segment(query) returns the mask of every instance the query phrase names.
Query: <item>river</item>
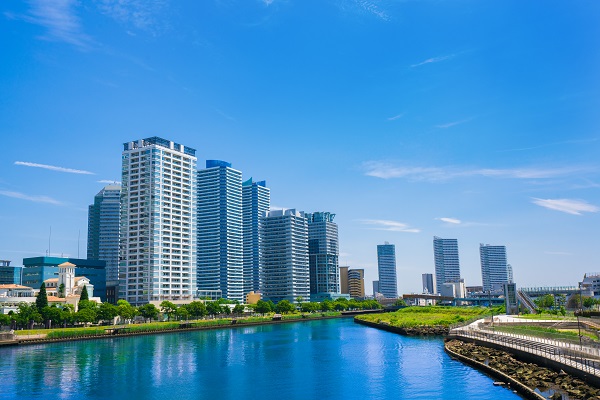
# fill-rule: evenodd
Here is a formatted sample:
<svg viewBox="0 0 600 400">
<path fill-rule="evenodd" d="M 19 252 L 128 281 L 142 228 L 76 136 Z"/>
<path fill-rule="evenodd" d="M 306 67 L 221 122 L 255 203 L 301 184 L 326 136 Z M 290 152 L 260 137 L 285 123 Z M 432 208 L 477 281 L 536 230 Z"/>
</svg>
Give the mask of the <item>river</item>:
<svg viewBox="0 0 600 400">
<path fill-rule="evenodd" d="M 376 399 L 446 399 L 450 400 L 517 399 L 521 397 L 506 389 L 492 385 L 492 379 L 471 368 L 451 359 L 444 351 L 442 339 L 406 337 L 356 324 L 349 318 L 215 330 L 24 346 L 0 347 L 0 399 L 154 399 L 158 400 L 215 399 L 279 399 L 292 400 L 329 399 L 361 400 Z"/>
</svg>

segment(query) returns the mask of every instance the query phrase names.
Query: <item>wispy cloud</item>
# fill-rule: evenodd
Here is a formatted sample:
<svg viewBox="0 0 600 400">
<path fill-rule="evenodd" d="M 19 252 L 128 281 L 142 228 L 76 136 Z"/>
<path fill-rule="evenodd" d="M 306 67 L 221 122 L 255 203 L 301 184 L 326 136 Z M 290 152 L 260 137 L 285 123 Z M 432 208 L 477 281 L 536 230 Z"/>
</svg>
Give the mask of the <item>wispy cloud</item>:
<svg viewBox="0 0 600 400">
<path fill-rule="evenodd" d="M 406 113 L 401 113 L 392 117 L 387 118 L 388 121 L 392 121 L 402 118 L 405 114 Z"/>
<path fill-rule="evenodd" d="M 218 113 L 218 114 L 227 119 L 231 121 L 235 121 L 235 118 L 227 114 L 221 110 L 216 108 L 213 109 Z"/>
<path fill-rule="evenodd" d="M 365 14 L 376 17 L 381 20 L 386 22 L 390 20 L 390 16 L 377 4 L 382 2 L 381 1 L 375 0 L 341 0 L 337 2 L 337 4 L 341 11 L 350 13 L 355 14 Z"/>
<path fill-rule="evenodd" d="M 427 59 L 421 62 L 411 65 L 413 68 L 425 65 L 427 64 L 436 63 L 448 60 L 453 58 L 457 55 L 455 54 L 450 54 L 448 55 L 440 56 Z"/>
<path fill-rule="evenodd" d="M 23 193 L 11 191 L 0 191 L 0 195 L 13 198 L 35 202 L 52 204 L 55 205 L 63 205 L 63 203 L 59 201 L 48 196 L 40 195 L 28 195 Z"/>
<path fill-rule="evenodd" d="M 120 181 L 112 180 L 99 180 L 96 182 L 106 184 L 121 185 L 121 183 Z"/>
<path fill-rule="evenodd" d="M 589 168 L 579 167 L 546 168 L 536 167 L 512 168 L 501 169 L 487 168 L 469 168 L 456 166 L 438 167 L 425 167 L 399 166 L 384 162 L 374 161 L 363 162 L 362 167 L 365 175 L 384 179 L 399 178 L 403 178 L 415 181 L 443 181 L 457 178 L 472 177 L 485 177 L 521 179 L 544 179 L 570 175 L 575 173 L 586 172 L 590 170 Z"/>
<path fill-rule="evenodd" d="M 39 168 L 51 170 L 61 172 L 77 174 L 95 175 L 94 173 L 89 171 L 83 170 L 74 169 L 62 167 L 36 163 L 28 162 L 17 161 L 13 164 L 23 166 Z"/>
<path fill-rule="evenodd" d="M 396 221 L 386 220 L 376 220 L 366 219 L 360 221 L 364 224 L 374 226 L 374 227 L 370 229 L 380 230 L 387 231 L 400 232 L 419 233 L 421 229 L 412 228 L 408 225 L 404 223 Z"/>
<path fill-rule="evenodd" d="M 534 204 L 553 210 L 559 211 L 570 214 L 575 215 L 581 215 L 585 212 L 595 213 L 600 211 L 600 208 L 583 200 L 571 199 L 545 199 L 533 198 L 532 201 Z"/>
<path fill-rule="evenodd" d="M 435 126 L 436 128 L 445 129 L 458 125 L 463 124 L 472 120 L 473 120 L 473 117 L 469 117 L 471 118 L 468 118 L 460 120 L 447 123 L 443 124 L 440 124 Z"/>
<path fill-rule="evenodd" d="M 442 218 L 435 218 L 435 219 L 449 224 L 453 224 L 457 225 L 462 223 L 462 221 L 458 219 L 445 217 L 440 217 Z"/>
<path fill-rule="evenodd" d="M 168 0 L 155 0 L 151 1 L 143 0 L 97 0 L 99 10 L 103 13 L 123 24 L 130 25 L 138 29 L 147 31 L 156 34 L 166 26 L 166 16 L 164 11 L 168 5 Z"/>
<path fill-rule="evenodd" d="M 74 9 L 79 2 L 75 0 L 29 0 L 30 9 L 26 15 L 17 17 L 27 22 L 41 26 L 47 29 L 47 33 L 40 39 L 66 42 L 81 49 L 85 49 L 89 48 L 93 41 L 89 36 L 84 33 L 79 20 Z"/>
</svg>

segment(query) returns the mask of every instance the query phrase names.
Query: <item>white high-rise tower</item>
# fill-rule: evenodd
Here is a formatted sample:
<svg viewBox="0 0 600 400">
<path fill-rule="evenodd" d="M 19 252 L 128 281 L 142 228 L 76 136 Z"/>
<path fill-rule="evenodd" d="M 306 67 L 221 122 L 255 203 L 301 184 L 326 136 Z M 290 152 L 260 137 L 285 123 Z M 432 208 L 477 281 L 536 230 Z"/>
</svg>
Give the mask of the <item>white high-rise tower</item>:
<svg viewBox="0 0 600 400">
<path fill-rule="evenodd" d="M 177 143 L 157 137 L 153 137 L 125 143 L 122 155 L 122 182 L 119 274 L 120 284 L 120 297 L 135 305 L 166 300 L 192 300 L 196 289 L 196 161 L 195 150 Z"/>
</svg>

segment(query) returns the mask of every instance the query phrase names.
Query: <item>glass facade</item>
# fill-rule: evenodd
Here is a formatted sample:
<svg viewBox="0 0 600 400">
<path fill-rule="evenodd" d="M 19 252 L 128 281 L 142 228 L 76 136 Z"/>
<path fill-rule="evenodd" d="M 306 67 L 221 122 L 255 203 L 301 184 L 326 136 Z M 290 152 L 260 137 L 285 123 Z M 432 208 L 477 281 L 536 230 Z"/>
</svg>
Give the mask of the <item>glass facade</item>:
<svg viewBox="0 0 600 400">
<path fill-rule="evenodd" d="M 398 298 L 397 287 L 396 260 L 395 251 L 395 245 L 387 243 L 381 245 L 377 245 L 378 269 L 378 278 L 379 276 L 378 291 L 386 298 Z"/>
<path fill-rule="evenodd" d="M 254 182 L 251 178 L 243 182 L 242 187 L 243 236 L 243 265 L 244 295 L 252 291 L 256 292 L 260 291 L 261 283 L 260 250 L 261 248 L 261 236 L 260 231 L 261 217 L 270 209 L 270 189 L 266 187 L 266 181 Z"/>
<path fill-rule="evenodd" d="M 435 236 L 433 240 L 435 269 L 436 293 L 441 293 L 442 285 L 449 282 L 453 283 L 460 281 L 460 266 L 457 239 L 445 239 Z"/>
<path fill-rule="evenodd" d="M 507 264 L 506 251 L 506 246 L 495 246 L 487 244 L 480 244 L 480 255 L 482 276 L 483 290 L 486 291 L 499 291 L 503 290 L 503 285 L 512 282 L 512 268 Z"/>
<path fill-rule="evenodd" d="M 305 213 L 308 223 L 309 268 L 310 270 L 310 295 L 316 298 L 321 298 L 325 295 L 336 294 L 340 294 L 339 251 L 338 226 L 333 221 L 336 215 L 328 212 Z"/>
</svg>

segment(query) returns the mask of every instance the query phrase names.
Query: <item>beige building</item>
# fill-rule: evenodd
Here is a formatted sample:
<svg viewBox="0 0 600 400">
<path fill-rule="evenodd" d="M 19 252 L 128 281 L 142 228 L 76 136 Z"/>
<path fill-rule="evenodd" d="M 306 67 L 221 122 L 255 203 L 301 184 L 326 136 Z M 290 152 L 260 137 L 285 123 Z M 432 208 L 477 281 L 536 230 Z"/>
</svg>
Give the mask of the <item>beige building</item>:
<svg viewBox="0 0 600 400">
<path fill-rule="evenodd" d="M 261 293 L 255 293 L 253 290 L 246 295 L 246 304 L 257 304 L 258 301 L 261 300 Z"/>
<path fill-rule="evenodd" d="M 364 269 L 350 269 L 347 273 L 348 286 L 349 290 L 349 294 L 351 298 L 364 298 L 365 296 L 364 273 Z"/>
<path fill-rule="evenodd" d="M 349 266 L 341 266 L 339 267 L 340 279 L 340 293 L 343 294 L 349 294 L 348 275 Z"/>
</svg>

